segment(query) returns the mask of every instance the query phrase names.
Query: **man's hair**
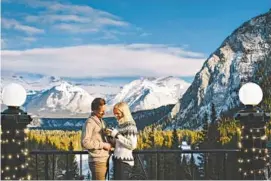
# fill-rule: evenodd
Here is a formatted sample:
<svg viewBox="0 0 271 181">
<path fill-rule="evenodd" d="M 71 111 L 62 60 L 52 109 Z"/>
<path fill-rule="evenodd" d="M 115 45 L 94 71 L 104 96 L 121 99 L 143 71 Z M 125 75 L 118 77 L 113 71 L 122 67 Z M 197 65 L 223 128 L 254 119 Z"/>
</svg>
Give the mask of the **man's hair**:
<svg viewBox="0 0 271 181">
<path fill-rule="evenodd" d="M 99 110 L 100 106 L 102 106 L 106 104 L 106 101 L 102 98 L 96 98 L 92 101 L 91 106 L 91 110 L 94 111 Z"/>
</svg>

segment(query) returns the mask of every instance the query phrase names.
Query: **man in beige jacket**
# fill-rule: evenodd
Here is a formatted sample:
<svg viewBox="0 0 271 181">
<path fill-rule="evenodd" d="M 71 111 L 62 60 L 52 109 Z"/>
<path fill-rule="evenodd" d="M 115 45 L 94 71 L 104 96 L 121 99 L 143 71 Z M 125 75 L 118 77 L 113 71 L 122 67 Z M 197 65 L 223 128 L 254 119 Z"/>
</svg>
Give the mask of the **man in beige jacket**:
<svg viewBox="0 0 271 181">
<path fill-rule="evenodd" d="M 92 180 L 105 180 L 106 176 L 107 168 L 107 162 L 109 158 L 109 152 L 112 148 L 110 143 L 108 143 L 106 139 L 106 135 L 104 133 L 105 125 L 103 120 L 102 119 L 105 113 L 105 105 L 106 103 L 104 99 L 100 98 L 95 98 L 97 99 L 94 99 L 91 105 L 92 112 L 91 115 L 86 121 L 83 127 L 82 132 L 81 141 L 82 147 L 88 150 L 89 152 L 89 166 L 92 173 Z"/>
</svg>

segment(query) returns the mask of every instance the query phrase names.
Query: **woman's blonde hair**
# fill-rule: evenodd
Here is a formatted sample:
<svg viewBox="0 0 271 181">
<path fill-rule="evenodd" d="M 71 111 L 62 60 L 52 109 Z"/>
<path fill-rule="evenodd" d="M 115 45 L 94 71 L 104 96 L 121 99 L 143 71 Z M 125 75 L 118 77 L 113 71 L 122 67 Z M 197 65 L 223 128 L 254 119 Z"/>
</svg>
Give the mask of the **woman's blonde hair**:
<svg viewBox="0 0 271 181">
<path fill-rule="evenodd" d="M 131 122 L 135 124 L 135 122 L 132 116 L 131 112 L 127 103 L 123 102 L 121 102 L 117 103 L 114 107 L 114 109 L 118 109 L 123 115 L 123 118 L 121 118 L 120 123 L 121 124 L 128 122 Z"/>
</svg>

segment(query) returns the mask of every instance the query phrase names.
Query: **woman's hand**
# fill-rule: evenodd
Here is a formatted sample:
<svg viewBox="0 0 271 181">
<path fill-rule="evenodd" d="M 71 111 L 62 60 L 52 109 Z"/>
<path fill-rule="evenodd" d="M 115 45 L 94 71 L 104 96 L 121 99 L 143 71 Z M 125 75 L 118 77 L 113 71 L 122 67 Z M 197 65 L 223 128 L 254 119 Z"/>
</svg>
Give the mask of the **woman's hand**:
<svg viewBox="0 0 271 181">
<path fill-rule="evenodd" d="M 107 136 L 111 136 L 112 134 L 112 129 L 107 128 L 105 129 L 105 133 Z"/>
</svg>

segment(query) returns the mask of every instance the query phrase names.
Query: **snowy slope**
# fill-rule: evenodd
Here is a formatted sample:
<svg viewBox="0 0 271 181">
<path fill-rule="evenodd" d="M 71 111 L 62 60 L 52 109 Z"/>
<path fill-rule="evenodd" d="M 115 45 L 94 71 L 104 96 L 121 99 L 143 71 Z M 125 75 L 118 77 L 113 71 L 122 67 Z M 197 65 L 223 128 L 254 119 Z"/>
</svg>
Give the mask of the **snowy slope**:
<svg viewBox="0 0 271 181">
<path fill-rule="evenodd" d="M 115 104 L 119 102 L 124 101 L 128 103 L 132 111 L 134 111 L 154 109 L 164 105 L 172 104 L 176 104 L 181 96 L 186 91 L 189 86 L 188 83 L 178 78 L 170 77 L 165 77 L 161 78 L 144 78 L 137 80 L 133 81 L 130 83 L 124 86 L 122 90 L 117 94 L 115 98 L 110 101 L 109 105 L 113 106 Z"/>
</svg>

